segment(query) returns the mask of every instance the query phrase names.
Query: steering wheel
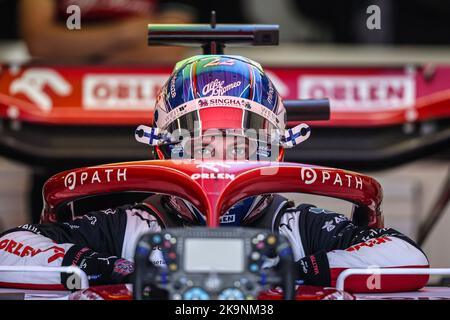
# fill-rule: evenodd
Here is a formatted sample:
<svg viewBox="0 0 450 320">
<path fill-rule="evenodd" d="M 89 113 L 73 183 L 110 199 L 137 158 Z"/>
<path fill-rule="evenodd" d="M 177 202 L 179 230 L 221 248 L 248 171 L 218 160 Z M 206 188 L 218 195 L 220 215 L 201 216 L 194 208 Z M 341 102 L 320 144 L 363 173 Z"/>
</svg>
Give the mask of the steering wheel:
<svg viewBox="0 0 450 320">
<path fill-rule="evenodd" d="M 133 297 L 137 300 L 155 299 L 186 300 L 252 300 L 257 299 L 260 293 L 276 286 L 283 288 L 283 299 L 292 300 L 295 296 L 295 272 L 292 252 L 289 242 L 282 235 L 274 234 L 266 230 L 245 228 L 218 228 L 194 227 L 196 228 L 169 229 L 160 233 L 147 233 L 140 238 L 135 253 L 135 271 L 133 291 Z"/>
</svg>

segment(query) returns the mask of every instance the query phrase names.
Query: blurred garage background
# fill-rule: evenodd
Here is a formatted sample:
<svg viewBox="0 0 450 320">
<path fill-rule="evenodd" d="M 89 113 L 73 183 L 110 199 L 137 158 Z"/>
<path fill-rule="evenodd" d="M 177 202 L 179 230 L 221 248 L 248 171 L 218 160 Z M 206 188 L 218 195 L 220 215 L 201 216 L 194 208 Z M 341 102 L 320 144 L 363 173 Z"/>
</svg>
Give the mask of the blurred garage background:
<svg viewBox="0 0 450 320">
<path fill-rule="evenodd" d="M 208 22 L 211 9 L 217 10 L 218 23 L 259 23 L 280 24 L 281 46 L 272 48 L 247 48 L 231 49 L 226 52 L 240 54 L 256 60 L 264 66 L 383 66 L 450 65 L 450 34 L 449 30 L 450 2 L 434 0 L 391 1 L 387 0 L 348 0 L 344 1 L 322 0 L 307 1 L 297 0 L 245 0 L 211 1 L 202 0 L 198 1 L 160 1 L 161 8 L 173 8 L 187 14 L 179 21 Z M 397 229 L 417 240 L 420 225 L 429 218 L 428 214 L 439 198 L 448 200 L 450 169 L 450 144 L 436 152 L 425 154 L 412 162 L 389 168 L 369 170 L 363 172 L 375 177 L 383 186 L 385 198 L 383 204 L 386 225 Z M 39 194 L 36 190 L 36 169 L 0 155 L 0 230 L 29 222 L 39 200 Z M 35 58 L 43 60 L 52 60 L 51 52 L 40 51 L 33 45 L 33 33 L 20 31 L 31 27 L 23 24 L 24 12 L 18 9 L 20 1 L 0 0 L 0 64 L 23 64 Z M 446 247 L 450 239 L 450 205 L 446 205 L 442 215 L 425 242 L 423 247 L 434 267 L 450 267 L 450 250 Z M 345 212 L 349 210 L 348 205 L 327 199 L 305 196 L 296 196 L 297 201 L 311 202 L 324 207 Z M 377 4 L 381 10 L 381 30 L 370 30 L 366 28 L 367 6 Z M 122 61 L 118 58 L 114 63 L 125 64 L 130 62 L 145 63 L 140 56 L 133 62 L 133 57 L 128 56 Z M 42 3 L 57 2 L 67 5 L 78 1 L 59 1 L 43 0 Z M 108 59 L 94 59 L 88 63 L 106 64 Z M 188 56 L 198 50 L 178 52 L 174 55 Z M 158 63 L 158 57 L 151 57 L 150 63 Z M 85 63 L 82 59 L 76 60 L 68 63 Z M 65 57 L 57 56 L 63 63 Z M 405 132 L 412 129 L 405 125 Z M 100 3 L 109 1 L 86 1 Z M 156 18 L 159 11 L 155 9 Z M 362 136 L 361 144 L 365 143 Z"/>
</svg>

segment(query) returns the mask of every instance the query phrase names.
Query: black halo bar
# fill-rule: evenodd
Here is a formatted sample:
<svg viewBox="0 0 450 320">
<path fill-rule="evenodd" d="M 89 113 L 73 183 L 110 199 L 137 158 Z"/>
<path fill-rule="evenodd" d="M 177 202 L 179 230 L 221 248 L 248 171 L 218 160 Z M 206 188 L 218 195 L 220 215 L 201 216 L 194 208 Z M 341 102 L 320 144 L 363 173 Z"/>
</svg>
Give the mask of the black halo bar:
<svg viewBox="0 0 450 320">
<path fill-rule="evenodd" d="M 250 46 L 275 46 L 279 44 L 279 25 L 264 25 L 260 24 L 250 25 L 228 24 L 218 24 L 214 25 L 208 24 L 148 24 L 148 45 L 199 46 L 203 48 L 205 54 L 223 54 L 225 45 Z"/>
</svg>

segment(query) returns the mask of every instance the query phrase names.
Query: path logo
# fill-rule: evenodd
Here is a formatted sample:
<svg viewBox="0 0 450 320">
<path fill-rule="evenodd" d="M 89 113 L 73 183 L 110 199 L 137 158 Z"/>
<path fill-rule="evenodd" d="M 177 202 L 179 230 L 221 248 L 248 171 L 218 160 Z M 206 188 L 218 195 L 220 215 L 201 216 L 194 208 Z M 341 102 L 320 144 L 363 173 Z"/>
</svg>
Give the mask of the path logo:
<svg viewBox="0 0 450 320">
<path fill-rule="evenodd" d="M 14 95 L 19 94 L 23 94 L 38 107 L 45 112 L 50 112 L 53 106 L 53 102 L 50 96 L 45 90 L 48 88 L 59 96 L 67 96 L 71 94 L 72 90 L 70 83 L 65 80 L 59 73 L 51 69 L 33 68 L 25 71 L 20 78 L 17 79 L 12 82 L 10 88 L 10 93 Z"/>
<path fill-rule="evenodd" d="M 106 183 L 127 181 L 127 170 L 126 168 L 122 170 L 120 169 L 110 169 L 98 170 L 91 172 L 84 171 L 80 173 L 78 172 L 71 172 L 67 174 L 64 178 L 64 186 L 68 189 L 72 191 L 77 187 L 87 184 Z"/>
<path fill-rule="evenodd" d="M 351 188 L 356 189 L 363 190 L 363 182 L 362 178 L 355 174 L 345 173 L 343 172 L 341 173 L 323 170 L 316 170 L 312 168 L 302 167 L 300 173 L 300 177 L 304 184 L 308 185 L 317 184 L 327 184 L 335 186 Z"/>
</svg>

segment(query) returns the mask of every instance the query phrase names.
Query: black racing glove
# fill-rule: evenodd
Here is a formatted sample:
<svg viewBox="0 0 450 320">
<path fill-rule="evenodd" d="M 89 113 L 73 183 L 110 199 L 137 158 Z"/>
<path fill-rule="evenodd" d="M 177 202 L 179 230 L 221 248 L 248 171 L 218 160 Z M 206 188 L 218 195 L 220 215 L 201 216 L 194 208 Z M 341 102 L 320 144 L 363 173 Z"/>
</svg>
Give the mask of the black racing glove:
<svg viewBox="0 0 450 320">
<path fill-rule="evenodd" d="M 110 256 L 98 253 L 88 248 L 74 245 L 69 250 L 65 256 L 62 265 L 65 266 L 76 266 L 86 273 L 91 286 L 113 284 L 130 283 L 134 270 L 134 264 L 130 261 L 114 256 Z M 61 279 L 63 285 L 69 290 L 80 289 L 74 287 L 74 283 L 70 274 L 62 274 Z"/>
<path fill-rule="evenodd" d="M 326 252 L 323 251 L 316 254 L 305 257 L 296 262 L 297 270 L 297 280 L 303 280 L 305 284 L 309 285 L 324 286 L 331 286 L 331 278 L 329 264 Z"/>
</svg>

